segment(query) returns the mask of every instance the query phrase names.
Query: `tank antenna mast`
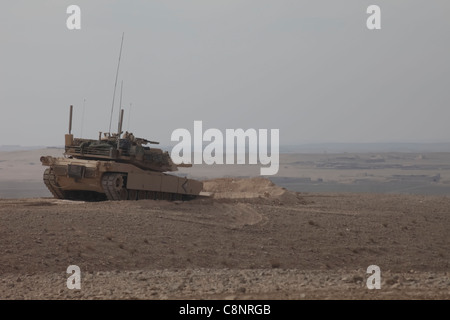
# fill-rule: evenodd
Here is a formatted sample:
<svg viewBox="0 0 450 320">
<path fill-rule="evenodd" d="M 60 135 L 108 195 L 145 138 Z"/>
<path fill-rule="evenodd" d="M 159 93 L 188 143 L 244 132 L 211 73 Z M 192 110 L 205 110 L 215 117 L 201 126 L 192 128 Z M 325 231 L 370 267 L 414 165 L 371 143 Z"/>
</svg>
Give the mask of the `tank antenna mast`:
<svg viewBox="0 0 450 320">
<path fill-rule="evenodd" d="M 122 124 L 120 123 L 124 120 L 122 119 L 123 117 L 122 100 L 123 85 L 123 81 L 122 79 L 121 84 L 120 98 L 119 107 L 119 117 L 118 134 L 117 132 L 119 140 L 120 139 L 122 128 Z"/>
<path fill-rule="evenodd" d="M 70 105 L 69 120 L 69 136 L 71 133 L 72 127 L 72 123 L 73 109 L 73 105 Z"/>
<path fill-rule="evenodd" d="M 115 82 L 113 95 L 112 104 L 110 117 L 109 130 L 109 136 L 111 133 L 111 128 L 112 118 L 114 107 L 115 94 L 116 92 L 117 82 L 119 70 L 120 63 L 122 51 L 124 35 L 124 33 L 123 31 L 122 37 L 120 49 L 118 63 L 117 67 L 116 74 Z"/>
</svg>

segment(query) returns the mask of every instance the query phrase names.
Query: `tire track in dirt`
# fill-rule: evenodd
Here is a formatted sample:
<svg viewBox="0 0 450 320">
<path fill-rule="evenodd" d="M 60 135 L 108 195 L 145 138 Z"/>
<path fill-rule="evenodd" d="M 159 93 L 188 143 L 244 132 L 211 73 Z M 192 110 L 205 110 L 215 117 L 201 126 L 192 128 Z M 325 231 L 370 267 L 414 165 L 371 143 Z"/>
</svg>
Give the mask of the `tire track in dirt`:
<svg viewBox="0 0 450 320">
<path fill-rule="evenodd" d="M 203 213 L 188 212 L 180 210 L 162 210 L 158 208 L 147 210 L 156 214 L 157 214 L 157 218 L 198 224 L 215 226 L 234 229 L 243 227 L 249 225 L 254 225 L 269 220 L 266 216 L 256 210 L 251 204 L 241 203 L 235 203 L 231 204 L 225 203 L 215 203 L 210 209 L 210 213 Z"/>
</svg>

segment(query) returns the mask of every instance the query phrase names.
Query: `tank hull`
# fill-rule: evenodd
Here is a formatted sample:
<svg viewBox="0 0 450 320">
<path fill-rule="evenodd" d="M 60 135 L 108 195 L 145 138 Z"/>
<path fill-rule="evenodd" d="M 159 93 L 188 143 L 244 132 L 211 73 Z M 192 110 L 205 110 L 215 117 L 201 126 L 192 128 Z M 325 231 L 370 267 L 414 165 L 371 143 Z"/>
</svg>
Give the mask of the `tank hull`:
<svg viewBox="0 0 450 320">
<path fill-rule="evenodd" d="M 44 166 L 48 166 L 44 173 L 43 179 L 48 189 L 56 198 L 76 200 L 129 200 L 150 199 L 183 200 L 191 199 L 199 195 L 203 187 L 202 182 L 155 171 L 144 170 L 132 164 L 114 161 L 92 160 L 69 158 L 57 158 L 49 156 L 41 157 L 41 161 Z"/>
</svg>

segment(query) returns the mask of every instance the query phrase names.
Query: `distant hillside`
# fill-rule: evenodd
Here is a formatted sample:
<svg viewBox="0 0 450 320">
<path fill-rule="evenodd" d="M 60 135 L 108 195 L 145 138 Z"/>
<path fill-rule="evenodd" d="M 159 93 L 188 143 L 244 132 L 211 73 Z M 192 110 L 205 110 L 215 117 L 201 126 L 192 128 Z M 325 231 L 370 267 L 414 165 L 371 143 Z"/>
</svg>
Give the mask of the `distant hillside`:
<svg viewBox="0 0 450 320">
<path fill-rule="evenodd" d="M 280 153 L 345 153 L 343 152 L 352 153 L 379 152 L 403 152 L 408 153 L 443 152 L 450 152 L 450 143 L 312 143 L 310 144 L 288 145 L 280 146 Z"/>
</svg>

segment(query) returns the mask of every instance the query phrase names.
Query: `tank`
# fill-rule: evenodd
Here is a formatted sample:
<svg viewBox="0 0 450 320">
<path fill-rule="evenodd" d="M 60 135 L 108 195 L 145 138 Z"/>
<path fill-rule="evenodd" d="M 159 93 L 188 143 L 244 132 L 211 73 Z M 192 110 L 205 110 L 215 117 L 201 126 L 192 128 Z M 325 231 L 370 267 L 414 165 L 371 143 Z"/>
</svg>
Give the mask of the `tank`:
<svg viewBox="0 0 450 320">
<path fill-rule="evenodd" d="M 69 133 L 65 135 L 65 151 L 63 157 L 42 156 L 40 160 L 43 166 L 49 166 L 45 170 L 43 176 L 44 183 L 55 198 L 86 201 L 119 200 L 157 199 L 172 200 L 188 200 L 199 196 L 203 187 L 203 182 L 165 173 L 176 171 L 181 167 L 190 167 L 190 164 L 175 165 L 169 154 L 161 149 L 150 147 L 149 144 L 158 144 L 158 142 L 136 137 L 130 132 L 122 133 L 123 109 L 120 113 L 118 128 L 118 133 L 99 133 L 98 139 L 87 139 L 75 138 L 71 132 L 73 107 L 70 105 Z"/>
</svg>

